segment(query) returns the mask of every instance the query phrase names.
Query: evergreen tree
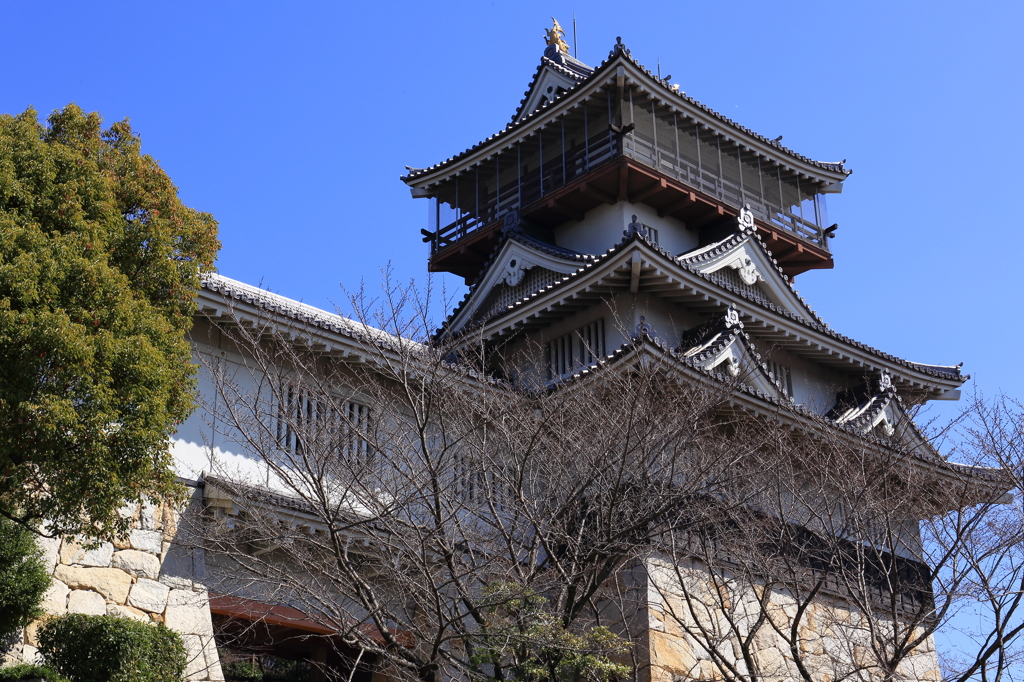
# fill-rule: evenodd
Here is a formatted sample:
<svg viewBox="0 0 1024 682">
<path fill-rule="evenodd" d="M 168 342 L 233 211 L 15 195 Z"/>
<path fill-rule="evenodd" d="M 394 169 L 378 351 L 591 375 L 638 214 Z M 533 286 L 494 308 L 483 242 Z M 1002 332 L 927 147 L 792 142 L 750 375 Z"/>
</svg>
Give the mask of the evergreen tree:
<svg viewBox="0 0 1024 682">
<path fill-rule="evenodd" d="M 0 115 L 0 514 L 23 523 L 45 519 L 50 532 L 109 536 L 126 528 L 116 511 L 126 503 L 178 495 L 168 450 L 168 438 L 193 409 L 195 374 L 185 333 L 190 327 L 201 273 L 211 268 L 219 245 L 214 217 L 183 205 L 169 177 L 154 159 L 141 153 L 140 139 L 125 119 L 104 130 L 100 116 L 70 105 L 53 113 L 44 126 L 32 108 L 18 116 Z"/>
</svg>

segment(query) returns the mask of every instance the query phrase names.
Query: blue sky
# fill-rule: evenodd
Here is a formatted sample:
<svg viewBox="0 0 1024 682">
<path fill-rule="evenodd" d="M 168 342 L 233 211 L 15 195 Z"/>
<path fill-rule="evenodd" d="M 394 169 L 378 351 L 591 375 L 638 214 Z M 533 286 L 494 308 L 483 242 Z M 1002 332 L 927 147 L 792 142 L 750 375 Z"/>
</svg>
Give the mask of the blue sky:
<svg viewBox="0 0 1024 682">
<path fill-rule="evenodd" d="M 733 119 L 814 159 L 847 161 L 854 171 L 842 195 L 829 197 L 829 217 L 840 226 L 834 243 L 836 269 L 798 276 L 799 290 L 836 330 L 911 361 L 965 365 L 982 390 L 1024 396 L 1024 373 L 1016 356 L 1021 324 L 1015 311 L 1020 284 L 1023 221 L 1017 195 L 1022 155 L 1022 53 L 1016 33 L 1024 18 L 1023 3 L 863 2 L 570 3 L 566 2 L 377 3 L 227 2 L 124 3 L 7 2 L 0 5 L 0 112 L 17 113 L 31 105 L 44 114 L 71 101 L 112 121 L 130 116 L 148 152 L 163 163 L 187 203 L 217 216 L 224 245 L 218 265 L 220 272 L 329 309 L 345 300 L 340 287 L 377 286 L 380 268 L 390 261 L 400 279 L 424 277 L 427 250 L 418 237 L 427 212 L 398 179 L 406 164 L 424 167 L 459 152 L 505 126 L 523 94 L 543 51 L 543 33 L 553 14 L 568 28 L 576 12 L 580 60 L 597 65 L 620 35 L 638 60 L 673 77 L 683 90 Z M 461 280 L 446 277 L 447 286 L 461 294 Z"/>
</svg>

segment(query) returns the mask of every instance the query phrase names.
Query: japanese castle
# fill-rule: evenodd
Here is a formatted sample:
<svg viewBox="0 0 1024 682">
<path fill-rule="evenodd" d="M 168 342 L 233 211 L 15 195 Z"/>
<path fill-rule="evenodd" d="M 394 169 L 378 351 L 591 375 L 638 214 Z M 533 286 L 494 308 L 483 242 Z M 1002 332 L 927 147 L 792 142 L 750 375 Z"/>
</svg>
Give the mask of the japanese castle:
<svg viewBox="0 0 1024 682">
<path fill-rule="evenodd" d="M 685 382 L 720 388 L 734 411 L 773 417 L 811 434 L 831 429 L 846 439 L 896 451 L 935 481 L 964 484 L 985 500 L 1007 489 L 998 471 L 957 465 L 941 457 L 909 418 L 908 407 L 932 400 L 957 400 L 966 378 L 959 367 L 904 360 L 833 331 L 796 292 L 793 278 L 812 269 L 832 269 L 835 226 L 826 215 L 826 196 L 841 192 L 850 172 L 842 162 L 814 161 L 719 114 L 638 63 L 619 38 L 604 62 L 593 68 L 572 57 L 556 22 L 528 89 L 508 124 L 492 136 L 429 168 L 411 168 L 403 179 L 414 198 L 430 201 L 429 225 L 420 231 L 429 248 L 429 270 L 464 277 L 469 290 L 434 335 L 438 345 L 483 347 L 481 369 L 512 387 L 547 392 L 603 368 L 626 367 L 641 354 L 655 357 Z M 52 549 L 51 565 L 70 582 L 47 609 L 55 614 L 84 609 L 164 622 L 181 633 L 189 650 L 188 680 L 224 680 L 222 652 L 234 647 L 306 663 L 312 679 L 387 680 L 367 647 L 410 647 L 407 633 L 369 625 L 357 607 L 352 622 L 316 615 L 334 596 L 318 587 L 301 600 L 295 593 L 316 573 L 292 552 L 330 537 L 354 549 L 371 547 L 365 518 L 339 529 L 334 499 L 325 495 L 326 512 L 277 487 L 266 462 L 293 461 L 314 450 L 318 440 L 294 435 L 302 428 L 349 435 L 324 447 L 325 462 L 369 460 L 367 441 L 379 407 L 353 391 L 338 398 L 332 415 L 304 389 L 275 378 L 291 369 L 230 339 L 231 330 L 274 329 L 337 365 L 378 371 L 367 357 L 388 343 L 351 320 L 213 273 L 204 278 L 191 340 L 200 369 L 201 408 L 180 427 L 172 448 L 180 476 L 192 489 L 192 505 L 181 517 L 141 508 L 128 550 Z M 637 580 L 637 679 L 660 682 L 716 678 L 711 660 L 688 635 L 669 632 L 666 601 L 653 583 L 663 565 L 647 562 L 648 578 Z M 255 519 L 271 519 L 262 536 L 218 545 L 182 539 L 189 513 L 231 530 Z M 906 679 L 940 679 L 936 651 L 930 639 L 907 655 Z M 760 665 L 770 680 L 797 679 L 789 649 L 768 646 Z M 83 569 L 119 578 L 121 590 L 66 597 Z M 921 538 L 913 508 L 895 553 L 912 564 Z M 842 649 L 851 639 L 828 627 L 804 640 Z M 223 396 L 232 393 L 248 406 L 234 423 Z M 363 514 L 346 494 L 342 506 L 352 515 Z M 318 399 L 329 402 L 340 389 L 331 384 Z M 245 573 L 245 566 L 267 567 L 268 575 Z M 127 551 L 135 557 L 121 568 L 117 558 Z M 715 665 L 740 665 L 719 655 Z M 366 497 L 390 499 L 378 488 Z M 257 347 L 273 334 L 253 336 Z M 425 670 L 420 679 L 445 679 Z"/>
</svg>

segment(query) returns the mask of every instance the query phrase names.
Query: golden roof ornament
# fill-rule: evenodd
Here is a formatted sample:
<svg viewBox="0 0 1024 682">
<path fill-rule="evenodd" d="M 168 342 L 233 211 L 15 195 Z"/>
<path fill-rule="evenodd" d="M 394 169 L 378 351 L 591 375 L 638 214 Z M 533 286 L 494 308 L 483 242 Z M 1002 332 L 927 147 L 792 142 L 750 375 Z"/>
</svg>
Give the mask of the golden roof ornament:
<svg viewBox="0 0 1024 682">
<path fill-rule="evenodd" d="M 561 52 L 569 55 L 569 47 L 564 38 L 565 33 L 556 18 L 552 17 L 553 27 L 545 30 L 545 41 L 547 46 L 555 46 Z"/>
</svg>

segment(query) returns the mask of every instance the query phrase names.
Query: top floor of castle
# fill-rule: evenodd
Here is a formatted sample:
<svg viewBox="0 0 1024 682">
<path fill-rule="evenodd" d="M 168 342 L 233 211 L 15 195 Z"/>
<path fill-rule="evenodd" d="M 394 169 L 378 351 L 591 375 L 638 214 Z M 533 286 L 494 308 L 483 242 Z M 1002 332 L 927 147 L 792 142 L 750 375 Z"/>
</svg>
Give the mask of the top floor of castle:
<svg viewBox="0 0 1024 682">
<path fill-rule="evenodd" d="M 753 212 L 758 233 L 770 246 L 785 274 L 791 277 L 808 270 L 833 267 L 830 240 L 836 229 L 827 216 L 825 195 L 840 192 L 849 171 L 844 164 L 812 160 L 715 112 L 638 63 L 619 39 L 606 60 L 595 69 L 570 56 L 556 29 L 549 32 L 549 44 L 513 119 L 504 129 L 449 159 L 425 169 L 413 169 L 403 178 L 415 197 L 431 200 L 430 225 L 421 232 L 430 246 L 430 270 L 452 272 L 472 283 L 499 240 L 505 223 L 513 223 L 545 243 L 583 253 L 600 254 L 613 245 L 591 223 L 601 207 L 623 202 L 650 207 L 650 227 L 662 246 L 677 255 L 714 242 L 730 232 L 741 209 L 747 206 Z"/>
</svg>

